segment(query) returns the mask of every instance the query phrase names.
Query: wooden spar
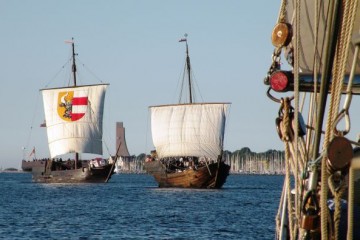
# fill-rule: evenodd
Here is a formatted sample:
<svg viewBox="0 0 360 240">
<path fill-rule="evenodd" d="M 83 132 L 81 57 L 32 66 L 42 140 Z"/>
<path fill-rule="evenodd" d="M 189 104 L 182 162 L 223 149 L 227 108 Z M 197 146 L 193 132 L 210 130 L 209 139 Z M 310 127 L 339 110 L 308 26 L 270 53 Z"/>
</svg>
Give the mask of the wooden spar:
<svg viewBox="0 0 360 240">
<path fill-rule="evenodd" d="M 186 60 L 188 75 L 189 92 L 189 102 L 192 103 L 193 101 L 192 97 L 192 93 L 191 76 L 191 69 L 189 53 L 188 49 L 187 38 L 186 40 L 186 52 L 187 56 Z"/>
<path fill-rule="evenodd" d="M 188 76 L 189 93 L 189 102 L 190 104 L 193 103 L 192 92 L 191 74 L 191 67 L 189 53 L 187 40 L 187 36 L 188 36 L 185 32 L 185 38 L 183 38 L 179 41 L 182 42 L 186 42 L 186 64 Z M 185 79 L 185 76 L 184 77 Z"/>
<path fill-rule="evenodd" d="M 216 171 L 214 184 L 216 185 L 216 184 L 218 177 L 219 170 L 220 166 L 220 162 L 222 158 L 223 152 L 222 150 L 221 153 L 218 157 L 217 168 L 217 170 Z M 210 175 L 211 177 L 211 172 Z"/>
<path fill-rule="evenodd" d="M 116 152 L 115 159 L 114 163 L 112 165 L 107 177 L 105 181 L 106 184 L 110 178 L 110 175 L 111 177 L 113 171 L 118 158 L 118 154 L 120 149 L 121 143 L 121 141 Z"/>
<path fill-rule="evenodd" d="M 319 148 L 325 109 L 326 103 L 330 82 L 331 74 L 333 63 L 336 47 L 337 41 L 336 41 L 338 33 L 338 16 L 340 5 L 338 0 L 329 2 L 332 7 L 333 11 L 331 16 L 328 20 L 327 26 L 330 28 L 327 32 L 325 45 L 324 62 L 322 70 L 320 90 L 320 96 L 319 107 L 317 111 L 317 115 L 315 129 L 314 148 L 313 146 L 312 158 L 315 159 L 318 157 Z"/>
<path fill-rule="evenodd" d="M 74 42 L 74 38 L 72 38 L 72 57 L 73 61 L 72 68 L 73 76 L 74 86 L 77 86 L 76 79 L 76 70 L 75 55 L 76 55 L 75 52 Z"/>
<path fill-rule="evenodd" d="M 74 86 L 78 85 L 76 83 L 76 70 L 75 55 L 74 38 L 72 38 L 72 58 L 73 62 L 72 66 L 73 78 Z M 79 159 L 79 153 L 76 152 L 75 155 L 75 169 L 77 169 L 77 163 Z"/>
<path fill-rule="evenodd" d="M 79 159 L 79 153 L 76 152 L 75 155 L 75 171 L 77 168 L 77 163 Z"/>
<path fill-rule="evenodd" d="M 209 168 L 207 160 L 205 158 L 205 164 L 209 172 L 209 175 L 212 176 L 211 172 Z"/>
<path fill-rule="evenodd" d="M 280 229 L 279 238 L 277 238 L 281 240 L 286 239 L 288 239 L 289 235 L 288 237 L 287 231 L 288 227 L 288 223 L 287 204 L 287 196 L 286 198 L 287 192 L 286 194 L 287 190 L 288 189 L 284 188 L 285 193 L 284 195 L 281 212 Z"/>
</svg>

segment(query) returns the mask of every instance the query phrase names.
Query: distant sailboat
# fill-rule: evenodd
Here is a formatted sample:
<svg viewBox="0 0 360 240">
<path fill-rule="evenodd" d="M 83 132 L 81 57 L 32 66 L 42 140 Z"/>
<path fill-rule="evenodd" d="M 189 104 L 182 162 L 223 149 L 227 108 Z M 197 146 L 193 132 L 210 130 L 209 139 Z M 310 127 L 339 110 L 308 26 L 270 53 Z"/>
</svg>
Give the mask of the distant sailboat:
<svg viewBox="0 0 360 240">
<path fill-rule="evenodd" d="M 51 158 L 45 162 L 43 166 L 34 166 L 32 169 L 33 181 L 38 182 L 50 183 L 105 182 L 113 173 L 113 164 L 100 157 L 92 160 L 79 160 L 79 153 L 88 153 L 102 155 L 102 124 L 105 94 L 108 84 L 84 85 L 81 86 L 76 84 L 76 72 L 74 42 L 72 40 L 72 55 L 73 63 L 72 67 L 74 84 L 68 87 L 41 89 L 43 99 L 49 149 Z M 75 153 L 75 160 L 62 160 L 61 156 L 69 153 Z"/>
<path fill-rule="evenodd" d="M 223 145 L 225 129 L 225 123 L 230 103 L 194 103 L 192 98 L 191 85 L 192 83 L 190 61 L 188 49 L 187 38 L 180 40 L 186 42 L 186 60 L 189 88 L 189 103 L 154 106 L 150 106 L 151 116 L 151 126 L 153 142 L 157 151 L 152 151 L 152 156 L 145 161 L 144 167 L 147 172 L 153 175 L 160 187 L 199 188 L 221 188 L 225 182 L 231 168 L 222 159 Z"/>
</svg>

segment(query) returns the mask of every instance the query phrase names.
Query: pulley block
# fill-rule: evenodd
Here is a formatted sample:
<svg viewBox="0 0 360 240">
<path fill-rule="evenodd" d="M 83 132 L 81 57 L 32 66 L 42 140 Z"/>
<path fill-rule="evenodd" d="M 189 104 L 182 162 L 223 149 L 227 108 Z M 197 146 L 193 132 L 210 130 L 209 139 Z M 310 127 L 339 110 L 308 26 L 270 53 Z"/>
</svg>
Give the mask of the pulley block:
<svg viewBox="0 0 360 240">
<path fill-rule="evenodd" d="M 299 137 L 303 137 L 306 133 L 306 125 L 304 121 L 301 113 L 299 111 L 298 116 L 298 135 Z M 283 121 L 283 116 L 281 115 L 278 116 L 275 121 L 276 129 L 280 139 L 282 139 L 283 135 L 284 128 L 282 123 Z M 291 112 L 289 116 L 290 116 L 291 121 L 291 125 L 290 126 L 292 134 L 295 134 L 294 129 L 295 129 L 295 125 L 294 112 Z M 289 139 L 290 141 L 293 139 Z"/>
<path fill-rule="evenodd" d="M 271 41 L 272 39 L 272 44 L 276 47 L 280 48 L 281 47 L 287 46 L 290 42 L 292 37 L 292 27 L 290 24 L 286 23 L 279 23 L 277 24 L 276 24 L 272 32 Z"/>
<path fill-rule="evenodd" d="M 354 154 L 353 155 L 353 150 L 352 146 L 350 142 L 347 138 L 340 136 L 335 136 L 331 141 L 329 145 L 327 150 L 328 156 L 328 164 L 331 169 L 335 171 L 338 171 L 346 169 L 349 165 Z"/>
</svg>

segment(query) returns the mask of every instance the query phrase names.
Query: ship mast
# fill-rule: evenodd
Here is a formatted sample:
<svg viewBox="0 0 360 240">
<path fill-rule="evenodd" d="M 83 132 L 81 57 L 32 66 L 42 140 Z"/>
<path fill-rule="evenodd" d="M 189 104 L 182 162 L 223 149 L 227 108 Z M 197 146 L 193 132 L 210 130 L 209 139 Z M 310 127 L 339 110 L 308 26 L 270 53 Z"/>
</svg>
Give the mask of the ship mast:
<svg viewBox="0 0 360 240">
<path fill-rule="evenodd" d="M 78 85 L 76 83 L 76 70 L 75 57 L 76 53 L 75 55 L 74 39 L 73 37 L 72 40 L 72 57 L 73 61 L 72 68 L 73 76 L 74 86 Z"/>
<path fill-rule="evenodd" d="M 186 38 L 183 38 L 179 41 L 182 42 L 186 42 L 186 63 L 188 75 L 189 92 L 189 102 L 192 103 L 193 103 L 192 92 L 191 75 L 191 67 L 189 53 L 187 41 L 187 36 L 189 35 L 185 33 L 184 36 Z"/>
<path fill-rule="evenodd" d="M 192 100 L 192 93 L 191 76 L 191 69 L 189 53 L 188 48 L 187 39 L 186 41 L 186 52 L 187 56 L 186 58 L 187 66 L 188 76 L 189 92 L 189 99 L 190 103 L 194 102 Z M 187 34 L 186 35 L 187 37 Z"/>
<path fill-rule="evenodd" d="M 74 43 L 74 39 L 73 37 L 71 42 L 72 46 L 72 61 L 73 59 L 72 67 L 73 77 L 74 87 L 77 86 L 76 79 L 76 70 L 75 55 L 76 57 Z M 75 169 L 77 169 L 77 163 L 79 159 L 79 154 L 77 151 L 75 154 Z"/>
</svg>

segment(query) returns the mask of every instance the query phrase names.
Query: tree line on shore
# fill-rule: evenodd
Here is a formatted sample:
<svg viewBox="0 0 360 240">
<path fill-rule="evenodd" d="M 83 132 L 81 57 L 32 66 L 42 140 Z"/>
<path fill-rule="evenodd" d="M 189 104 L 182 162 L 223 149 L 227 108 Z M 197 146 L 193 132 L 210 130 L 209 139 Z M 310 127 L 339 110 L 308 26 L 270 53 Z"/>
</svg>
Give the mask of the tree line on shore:
<svg viewBox="0 0 360 240">
<path fill-rule="evenodd" d="M 235 174 L 284 174 L 285 170 L 285 155 L 284 151 L 274 150 L 269 150 L 265 152 L 252 152 L 249 147 L 245 147 L 241 149 L 233 152 L 225 150 L 223 153 L 223 161 L 224 161 L 231 166 L 230 173 Z M 133 155 L 133 156 L 125 158 L 121 163 L 123 171 L 130 172 L 144 172 L 143 163 L 147 155 L 143 153 L 137 156 Z"/>
<path fill-rule="evenodd" d="M 223 159 L 231 166 L 230 173 L 259 174 L 285 174 L 285 155 L 284 151 L 274 150 L 269 150 L 265 152 L 252 152 L 249 147 L 245 147 L 241 149 L 233 152 L 227 151 L 223 152 Z"/>
</svg>

